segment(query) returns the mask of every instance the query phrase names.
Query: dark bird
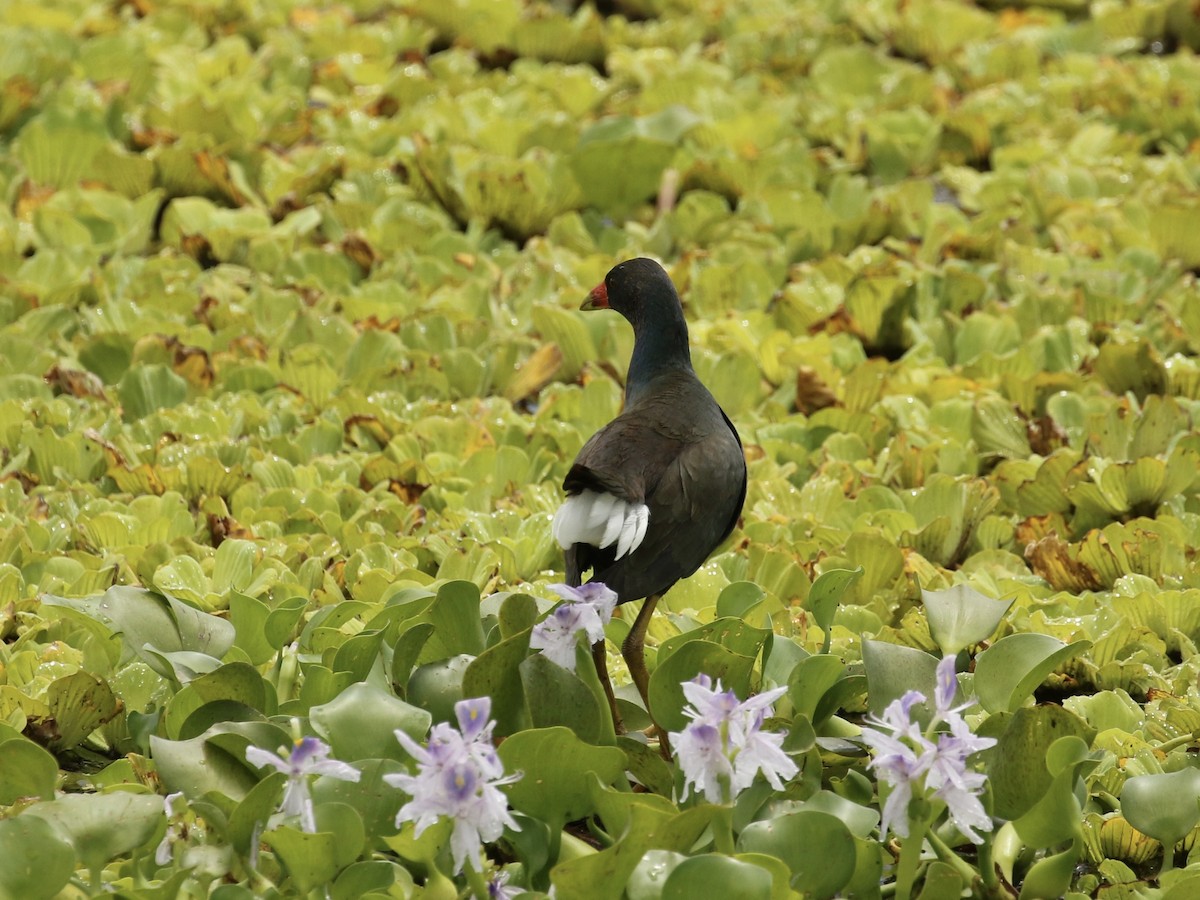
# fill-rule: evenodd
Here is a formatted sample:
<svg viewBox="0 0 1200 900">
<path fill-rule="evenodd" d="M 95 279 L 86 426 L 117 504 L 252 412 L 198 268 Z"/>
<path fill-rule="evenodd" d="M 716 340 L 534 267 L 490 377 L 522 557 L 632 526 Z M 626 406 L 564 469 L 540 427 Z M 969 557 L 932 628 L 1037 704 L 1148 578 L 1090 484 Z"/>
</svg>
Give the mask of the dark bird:
<svg viewBox="0 0 1200 900">
<path fill-rule="evenodd" d="M 646 598 L 621 649 L 648 712 L 648 677 L 644 657 L 644 637 L 658 599 L 679 580 L 693 574 L 734 529 L 743 506 L 748 482 L 744 454 L 735 427 L 696 375 L 691 362 L 687 327 L 679 297 L 667 273 L 653 260 L 638 258 L 619 263 L 588 296 L 581 310 L 613 309 L 633 326 L 635 343 L 628 371 L 623 413 L 586 441 L 562 484 L 568 496 L 554 517 L 553 534 L 564 550 L 567 583 L 579 587 L 584 574 L 591 569 L 590 582 L 601 582 L 617 593 L 619 604 Z M 593 646 L 593 656 L 619 730 L 621 724 L 607 671 L 603 640 Z"/>
</svg>

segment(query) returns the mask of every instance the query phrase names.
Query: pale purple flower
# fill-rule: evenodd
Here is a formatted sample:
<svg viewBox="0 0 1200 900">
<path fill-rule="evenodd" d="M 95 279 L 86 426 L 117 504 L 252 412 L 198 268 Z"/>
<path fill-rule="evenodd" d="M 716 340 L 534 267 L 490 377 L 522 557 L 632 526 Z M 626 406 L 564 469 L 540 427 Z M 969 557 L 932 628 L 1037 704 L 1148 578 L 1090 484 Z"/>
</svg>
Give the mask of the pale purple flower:
<svg viewBox="0 0 1200 900">
<path fill-rule="evenodd" d="M 891 789 L 883 809 L 880 828 L 882 836 L 892 832 L 901 837 L 909 835 L 909 805 L 914 795 L 933 796 L 945 803 L 951 819 L 962 834 L 976 844 L 983 842 L 976 830 L 991 831 L 992 823 L 978 798 L 986 782 L 986 777 L 967 768 L 969 757 L 996 744 L 996 739 L 976 737 L 960 714 L 972 704 L 952 706 L 957 690 L 953 657 L 947 657 L 938 664 L 934 716 L 926 732 L 912 717 L 913 707 L 927 700 L 923 693 L 910 691 L 888 705 L 881 717 L 874 720 L 876 727 L 863 728 L 862 740 L 875 752 L 869 765 Z M 950 732 L 937 734 L 935 743 L 933 732 L 940 722 L 949 726 Z"/>
<path fill-rule="evenodd" d="M 359 771 L 346 763 L 328 758 L 331 751 L 328 745 L 316 738 L 309 736 L 295 741 L 289 756 L 285 759 L 278 755 L 253 746 L 247 748 L 245 754 L 247 761 L 256 766 L 270 766 L 287 775 L 288 779 L 280 809 L 286 815 L 299 816 L 303 831 L 310 833 L 316 833 L 315 816 L 308 783 L 310 775 L 326 776 L 341 780 L 356 782 L 360 779 Z"/>
<path fill-rule="evenodd" d="M 554 663 L 573 672 L 576 664 L 577 635 L 582 632 L 586 635 L 589 642 L 594 644 L 604 638 L 604 627 L 610 621 L 617 602 L 617 595 L 601 583 L 593 582 L 576 588 L 561 584 L 550 585 L 550 589 L 566 600 L 542 621 L 534 626 L 530 639 L 530 648 L 539 650 Z"/>
<path fill-rule="evenodd" d="M 399 729 L 395 733 L 398 741 L 417 762 L 417 774 L 386 774 L 383 780 L 413 797 L 399 811 L 396 821 L 397 826 L 409 821 L 416 823 L 416 836 L 445 816 L 453 821 L 451 847 L 456 872 L 461 872 L 465 862 L 480 871 L 479 852 L 483 843 L 499 839 L 506 825 L 517 831 L 519 827 L 508 811 L 507 800 L 498 787 L 521 778 L 520 774 L 504 777 L 503 766 L 492 743 L 491 733 L 495 723 L 489 720 L 490 698 L 485 697 L 457 702 L 455 708 L 459 729 L 442 722 L 432 729 L 427 747 L 423 747 Z"/>
<path fill-rule="evenodd" d="M 526 891 L 518 886 L 509 886 L 510 871 L 500 870 L 487 882 L 488 900 L 513 900 Z"/>
<path fill-rule="evenodd" d="M 740 702 L 733 691 L 722 691 L 719 680 L 715 686 L 707 675 L 702 674 L 681 686 L 689 703 L 684 712 L 692 721 L 680 732 L 673 732 L 669 736 L 684 776 L 684 799 L 692 787 L 712 802 L 732 802 L 761 772 L 774 789 L 782 790 L 785 782 L 798 772 L 797 766 L 782 750 L 783 734 L 762 731 L 762 726 L 774 703 L 787 689 L 781 687 Z"/>
<path fill-rule="evenodd" d="M 162 840 L 156 848 L 155 855 L 155 861 L 157 865 L 162 866 L 168 865 L 172 859 L 172 845 L 184 837 L 183 826 L 178 820 L 187 810 L 186 799 L 181 805 L 178 801 L 184 798 L 183 792 L 168 793 L 164 799 L 164 812 L 168 821 L 167 828 Z"/>
</svg>

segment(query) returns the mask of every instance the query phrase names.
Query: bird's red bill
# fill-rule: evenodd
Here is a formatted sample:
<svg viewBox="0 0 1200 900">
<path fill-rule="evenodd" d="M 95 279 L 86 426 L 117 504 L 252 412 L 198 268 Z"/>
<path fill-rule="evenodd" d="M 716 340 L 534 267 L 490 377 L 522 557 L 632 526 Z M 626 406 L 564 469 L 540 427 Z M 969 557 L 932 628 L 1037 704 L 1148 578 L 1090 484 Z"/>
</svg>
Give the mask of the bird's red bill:
<svg viewBox="0 0 1200 900">
<path fill-rule="evenodd" d="M 588 295 L 581 308 L 585 310 L 598 309 L 605 309 L 609 307 L 609 303 L 606 284 L 601 281 Z"/>
</svg>

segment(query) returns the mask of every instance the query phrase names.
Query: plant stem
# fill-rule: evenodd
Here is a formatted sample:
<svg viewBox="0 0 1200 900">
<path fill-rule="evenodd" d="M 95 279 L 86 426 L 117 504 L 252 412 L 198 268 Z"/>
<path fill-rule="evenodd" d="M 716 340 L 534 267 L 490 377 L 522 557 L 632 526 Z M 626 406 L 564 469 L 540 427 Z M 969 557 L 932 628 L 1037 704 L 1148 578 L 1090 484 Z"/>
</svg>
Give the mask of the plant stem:
<svg viewBox="0 0 1200 900">
<path fill-rule="evenodd" d="M 901 852 L 896 874 L 896 897 L 900 900 L 910 900 L 914 886 L 922 849 L 927 830 L 927 820 L 923 818 L 910 821 L 910 834 L 901 840 Z"/>
<path fill-rule="evenodd" d="M 736 852 L 733 833 L 733 808 L 731 804 L 717 805 L 711 824 L 715 847 L 718 852 L 731 856 Z"/>
<path fill-rule="evenodd" d="M 935 830 L 929 830 L 927 838 L 935 852 L 942 861 L 952 866 L 964 880 L 967 886 L 971 886 L 982 873 L 984 857 L 983 847 L 980 848 L 980 869 L 979 873 L 964 860 L 937 835 Z M 990 846 L 987 853 L 987 861 L 990 867 Z M 992 879 L 993 883 L 995 879 L 993 871 Z"/>
<path fill-rule="evenodd" d="M 577 648 L 577 655 L 576 675 L 586 684 L 597 700 L 600 712 L 599 721 L 599 732 L 597 743 L 604 746 L 616 746 L 616 734 L 607 694 L 602 686 L 590 653 Z"/>
<path fill-rule="evenodd" d="M 1200 729 L 1187 734 L 1178 736 L 1155 747 L 1156 752 L 1161 752 L 1165 753 L 1178 747 L 1187 745 L 1200 739 Z"/>
<path fill-rule="evenodd" d="M 977 863 L 979 874 L 985 886 L 994 891 L 1000 885 L 995 870 L 992 849 L 992 834 L 984 834 L 983 842 L 979 847 L 977 853 Z"/>
<path fill-rule="evenodd" d="M 464 867 L 464 872 L 468 884 L 475 897 L 479 900 L 488 900 L 489 894 L 487 883 L 484 879 L 482 873 L 478 871 L 472 866 L 468 864 Z"/>
</svg>

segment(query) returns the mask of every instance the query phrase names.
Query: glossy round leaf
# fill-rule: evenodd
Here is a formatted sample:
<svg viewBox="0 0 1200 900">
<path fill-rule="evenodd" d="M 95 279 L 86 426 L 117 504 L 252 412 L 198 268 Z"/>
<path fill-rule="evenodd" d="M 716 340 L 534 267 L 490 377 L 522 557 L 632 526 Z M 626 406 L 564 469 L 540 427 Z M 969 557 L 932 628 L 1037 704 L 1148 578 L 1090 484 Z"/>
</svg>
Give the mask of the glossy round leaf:
<svg viewBox="0 0 1200 900">
<path fill-rule="evenodd" d="M 752 900 L 771 900 L 773 893 L 772 874 L 765 869 L 750 863 L 715 854 L 706 854 L 687 859 L 675 866 L 666 879 L 661 895 L 662 900 L 690 900 L 698 896 L 714 896 Z"/>
<path fill-rule="evenodd" d="M 813 810 L 803 810 L 754 823 L 744 829 L 738 839 L 738 851 L 763 853 L 781 858 L 792 870 L 792 886 L 804 893 L 817 897 L 832 897 L 845 886 L 855 872 L 856 851 L 853 837 L 842 821 L 829 813 Z"/>
<path fill-rule="evenodd" d="M 1171 773 L 1137 776 L 1126 781 L 1121 794 L 1121 810 L 1126 819 L 1138 830 L 1158 840 L 1166 847 L 1172 847 L 1200 821 L 1200 770 L 1188 767 Z"/>
</svg>

